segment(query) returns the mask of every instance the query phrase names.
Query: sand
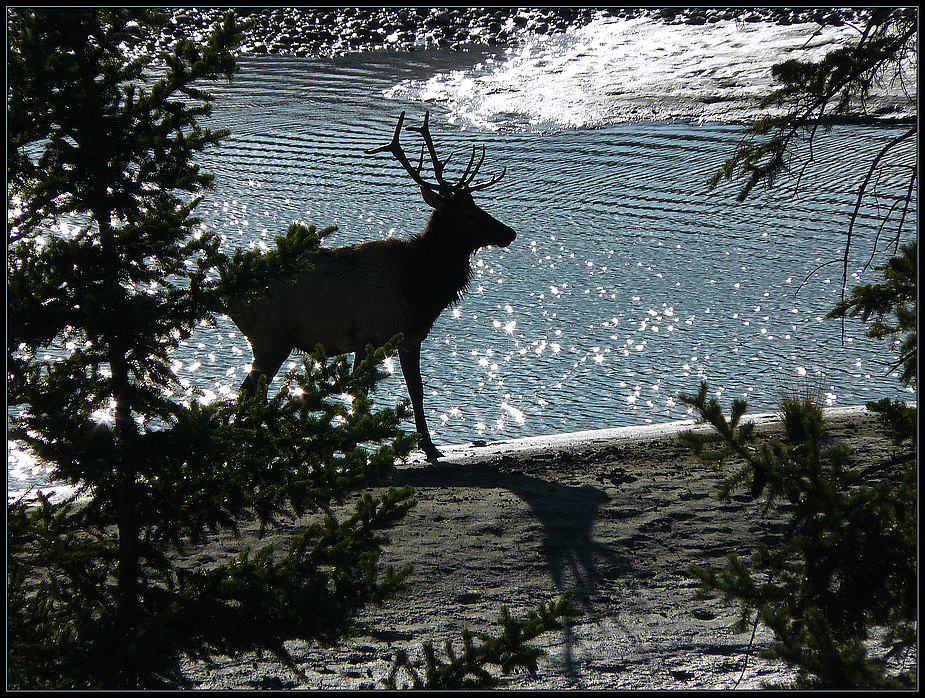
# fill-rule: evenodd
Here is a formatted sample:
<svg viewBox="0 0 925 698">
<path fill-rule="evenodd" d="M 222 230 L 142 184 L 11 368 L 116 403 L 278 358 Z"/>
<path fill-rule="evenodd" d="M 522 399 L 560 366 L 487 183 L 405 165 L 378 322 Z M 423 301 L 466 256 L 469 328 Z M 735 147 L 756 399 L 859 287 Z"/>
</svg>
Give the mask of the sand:
<svg viewBox="0 0 925 698">
<path fill-rule="evenodd" d="M 718 598 L 702 598 L 687 571 L 691 564 L 722 566 L 728 553 L 746 556 L 782 526 L 779 518 L 761 515 L 761 508 L 741 495 L 720 503 L 715 493 L 722 474 L 697 460 L 677 437 L 691 422 L 447 448 L 446 457 L 436 464 L 413 458 L 399 466 L 394 485 L 413 485 L 419 502 L 393 532 L 382 562 L 415 568 L 408 593 L 380 607 L 367 608 L 360 617 L 372 630 L 327 650 L 305 641 L 286 644 L 307 679 L 300 679 L 270 656 L 247 655 L 185 665 L 194 686 L 205 689 L 299 688 L 380 689 L 397 648 L 420 660 L 420 645 L 430 638 L 439 649 L 445 637 L 459 641 L 461 628 L 489 632 L 503 605 L 517 617 L 571 590 L 583 616 L 533 642 L 547 651 L 535 676 L 516 672 L 505 687 L 520 689 L 752 689 L 793 677 L 784 665 L 756 657 L 772 638 L 767 630 L 735 632 L 738 608 Z M 829 437 L 846 441 L 861 461 L 873 462 L 888 455 L 890 446 L 864 408 L 828 410 Z M 243 531 L 243 538 L 215 541 L 215 555 L 221 557 L 254 542 L 254 531 Z M 781 427 L 771 414 L 757 417 L 761 432 L 779 433 Z M 304 523 L 297 521 L 270 537 L 279 546 Z"/>
</svg>

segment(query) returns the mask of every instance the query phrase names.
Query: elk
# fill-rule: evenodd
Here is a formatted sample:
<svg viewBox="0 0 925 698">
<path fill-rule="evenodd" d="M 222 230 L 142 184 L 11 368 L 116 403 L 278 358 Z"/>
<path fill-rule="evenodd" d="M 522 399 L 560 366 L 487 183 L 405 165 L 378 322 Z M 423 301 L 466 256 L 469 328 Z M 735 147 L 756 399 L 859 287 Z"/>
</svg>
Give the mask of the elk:
<svg viewBox="0 0 925 698">
<path fill-rule="evenodd" d="M 444 179 L 443 170 L 449 159 L 439 161 L 431 135 L 426 111 L 422 126 L 405 128 L 420 134 L 423 140 L 419 163 L 415 166 L 408 159 L 399 141 L 406 112 L 401 113 L 390 143 L 364 151 L 367 155 L 390 152 L 420 188 L 424 200 L 433 210 L 423 232 L 408 239 L 385 239 L 337 248 L 322 248 L 312 257 L 312 267 L 301 273 L 293 285 L 273 284 L 271 298 L 250 303 L 232 314 L 233 321 L 250 342 L 254 361 L 241 389 L 249 397 L 255 393 L 260 375 L 273 378 L 292 350 L 311 351 L 320 343 L 328 355 L 354 353 L 354 368 L 365 356 L 366 345 L 380 346 L 400 332 L 404 336 L 397 349 L 402 372 L 413 408 L 416 430 L 420 435 L 420 446 L 430 461 L 443 456 L 430 437 L 423 408 L 423 383 L 420 371 L 420 347 L 443 309 L 458 303 L 471 278 L 470 255 L 484 246 L 508 247 L 516 237 L 516 232 L 476 206 L 471 194 L 496 183 L 507 171 L 480 182 L 473 181 L 486 156 L 484 146 L 476 163 L 476 146 L 460 179 L 453 184 Z M 422 174 L 425 145 L 429 153 L 434 182 L 428 182 Z"/>
</svg>

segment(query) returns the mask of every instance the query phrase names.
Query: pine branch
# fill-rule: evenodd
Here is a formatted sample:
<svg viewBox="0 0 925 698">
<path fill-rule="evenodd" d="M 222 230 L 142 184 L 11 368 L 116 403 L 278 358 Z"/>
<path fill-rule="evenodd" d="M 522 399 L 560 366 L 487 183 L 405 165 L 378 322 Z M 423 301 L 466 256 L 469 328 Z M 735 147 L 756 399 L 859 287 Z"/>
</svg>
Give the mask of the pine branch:
<svg viewBox="0 0 925 698">
<path fill-rule="evenodd" d="M 536 611 L 531 611 L 524 619 L 514 619 L 504 607 L 496 623 L 502 630 L 495 636 L 487 633 L 478 634 L 478 644 L 469 630 L 462 631 L 462 652 L 458 653 L 451 641 L 447 639 L 444 649 L 446 659 L 437 658 L 432 642 L 425 643 L 422 648 L 425 664 L 423 675 L 413 664 L 405 651 L 401 650 L 395 654 L 391 671 L 383 681 L 387 688 L 394 689 L 401 687 L 398 676 L 403 673 L 411 682 L 411 687 L 426 690 L 481 689 L 499 686 L 502 682 L 488 670 L 487 666 L 498 666 L 504 675 L 518 669 L 536 674 L 539 659 L 545 654 L 543 650 L 526 644 L 545 632 L 561 628 L 562 619 L 578 617 L 582 613 L 571 605 L 569 593 L 556 602 L 548 604 L 541 603 Z"/>
</svg>

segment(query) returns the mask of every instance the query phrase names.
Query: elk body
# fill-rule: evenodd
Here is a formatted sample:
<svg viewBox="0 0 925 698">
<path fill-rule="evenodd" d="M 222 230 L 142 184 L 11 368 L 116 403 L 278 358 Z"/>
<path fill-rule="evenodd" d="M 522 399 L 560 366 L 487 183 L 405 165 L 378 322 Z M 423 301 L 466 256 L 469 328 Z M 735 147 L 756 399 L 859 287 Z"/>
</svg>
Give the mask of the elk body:
<svg viewBox="0 0 925 698">
<path fill-rule="evenodd" d="M 453 184 L 443 180 L 444 161 L 438 160 L 428 126 L 428 114 L 420 128 L 406 127 L 421 134 L 424 141 L 418 166 L 411 165 L 399 142 L 405 112 L 401 112 L 391 143 L 364 152 L 371 154 L 390 151 L 419 186 L 424 200 L 433 210 L 424 231 L 408 240 L 388 239 L 333 249 L 321 249 L 312 259 L 313 267 L 303 272 L 294 284 L 274 286 L 271 298 L 255 302 L 233 312 L 231 318 L 250 342 L 254 358 L 252 368 L 241 387 L 247 395 L 254 395 L 261 375 L 272 379 L 293 349 L 311 351 L 320 343 L 328 355 L 354 353 L 354 366 L 364 358 L 366 345 L 380 346 L 400 332 L 404 337 L 398 348 L 400 364 L 413 408 L 420 445 L 430 460 L 441 456 L 428 431 L 423 408 L 423 383 L 420 371 L 420 346 L 443 310 L 459 301 L 471 277 L 470 256 L 477 249 L 491 245 L 506 247 L 515 239 L 516 232 L 475 205 L 471 193 L 497 182 L 505 172 L 484 182 L 473 182 L 486 153 L 475 163 L 476 148 L 461 179 Z M 435 182 L 430 184 L 422 175 L 424 145 L 429 151 Z"/>
</svg>

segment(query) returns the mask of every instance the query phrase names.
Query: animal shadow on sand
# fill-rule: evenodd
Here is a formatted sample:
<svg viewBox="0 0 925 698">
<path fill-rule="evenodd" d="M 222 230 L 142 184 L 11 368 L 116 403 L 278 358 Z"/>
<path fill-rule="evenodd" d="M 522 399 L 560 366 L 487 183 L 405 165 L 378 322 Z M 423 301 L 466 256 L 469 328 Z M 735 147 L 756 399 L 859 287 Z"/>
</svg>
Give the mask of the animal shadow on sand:
<svg viewBox="0 0 925 698">
<path fill-rule="evenodd" d="M 611 499 L 603 490 L 588 483 L 568 484 L 518 470 L 516 460 L 503 457 L 490 460 L 462 465 L 440 462 L 413 468 L 399 468 L 392 483 L 396 486 L 409 485 L 416 488 L 506 489 L 525 503 L 538 525 L 541 542 L 537 546 L 556 588 L 561 592 L 572 591 L 578 605 L 587 605 L 589 596 L 593 596 L 601 579 L 600 570 L 626 569 L 630 566 L 629 558 L 616 547 L 595 540 L 592 535 L 592 528 L 602 508 Z M 574 654 L 574 634 L 569 623 L 565 621 L 563 636 L 565 676 L 577 676 Z"/>
</svg>

